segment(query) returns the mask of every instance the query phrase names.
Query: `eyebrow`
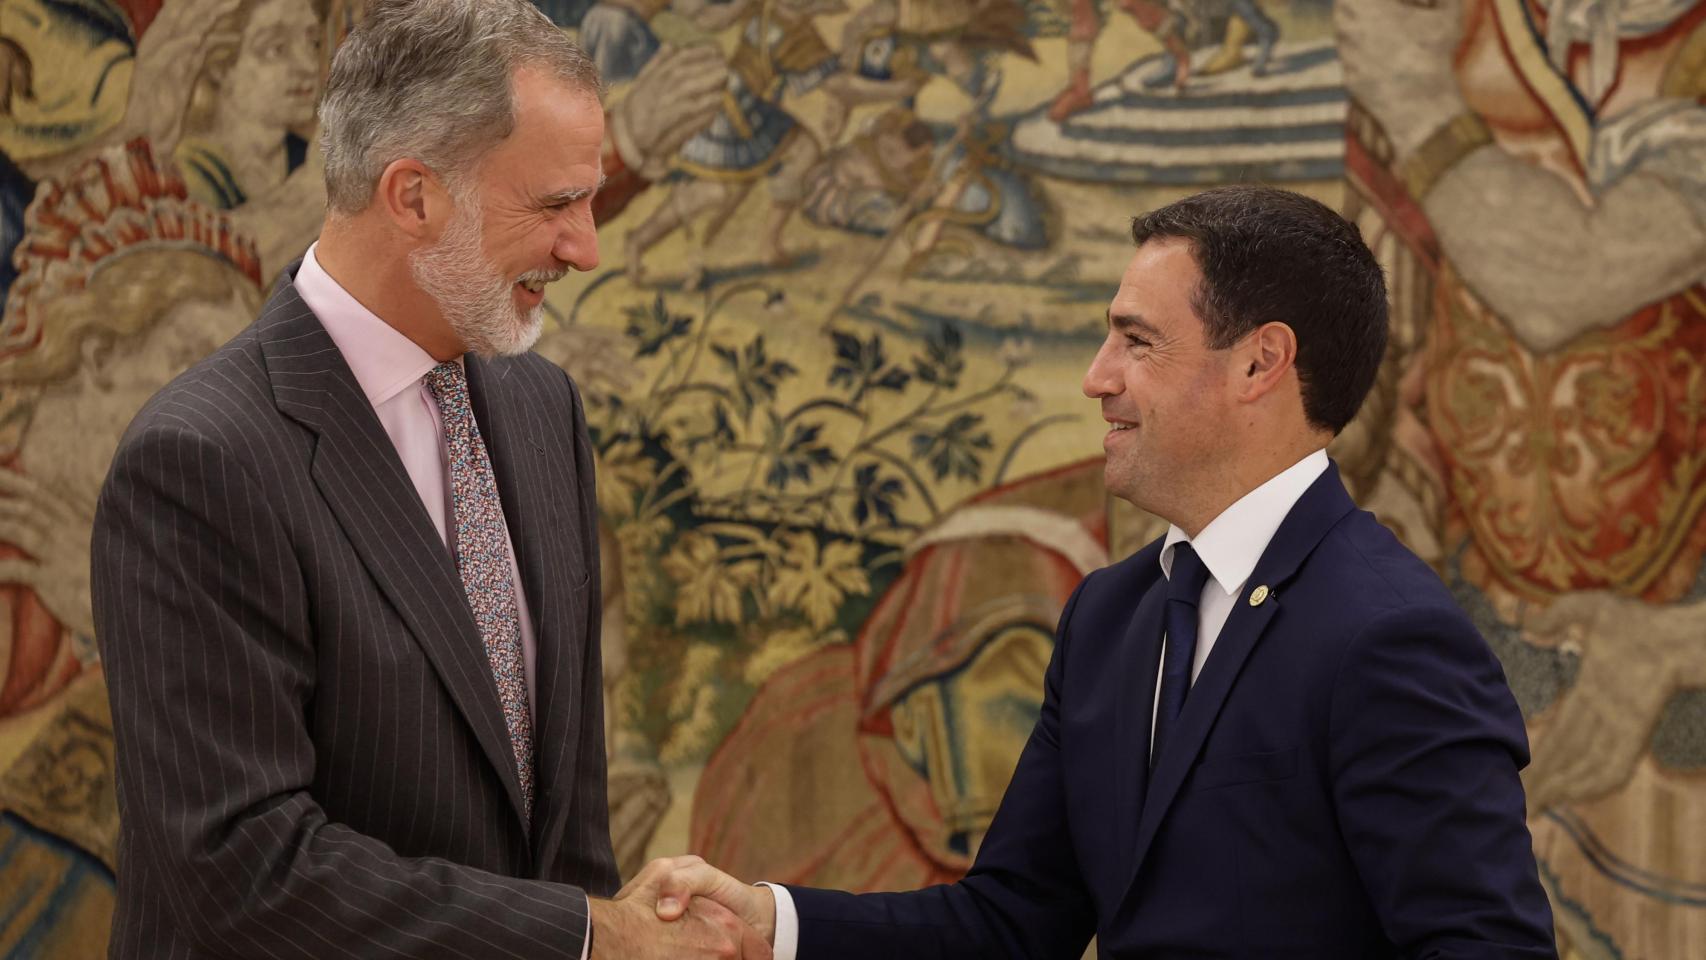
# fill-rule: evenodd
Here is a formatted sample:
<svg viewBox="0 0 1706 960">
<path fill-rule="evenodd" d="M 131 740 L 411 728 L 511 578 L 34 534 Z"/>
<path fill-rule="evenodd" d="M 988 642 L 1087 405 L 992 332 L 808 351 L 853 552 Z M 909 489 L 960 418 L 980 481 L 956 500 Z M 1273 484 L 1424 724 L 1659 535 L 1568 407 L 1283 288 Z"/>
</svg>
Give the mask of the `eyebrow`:
<svg viewBox="0 0 1706 960">
<path fill-rule="evenodd" d="M 1137 314 L 1114 314 L 1110 311 L 1107 317 L 1109 327 L 1128 334 L 1134 333 L 1152 339 L 1159 339 L 1160 331 Z"/>
<path fill-rule="evenodd" d="M 535 202 L 542 207 L 548 207 L 563 204 L 572 203 L 593 195 L 605 186 L 607 179 L 601 172 L 598 182 L 590 187 L 576 187 L 557 191 L 538 197 Z"/>
</svg>

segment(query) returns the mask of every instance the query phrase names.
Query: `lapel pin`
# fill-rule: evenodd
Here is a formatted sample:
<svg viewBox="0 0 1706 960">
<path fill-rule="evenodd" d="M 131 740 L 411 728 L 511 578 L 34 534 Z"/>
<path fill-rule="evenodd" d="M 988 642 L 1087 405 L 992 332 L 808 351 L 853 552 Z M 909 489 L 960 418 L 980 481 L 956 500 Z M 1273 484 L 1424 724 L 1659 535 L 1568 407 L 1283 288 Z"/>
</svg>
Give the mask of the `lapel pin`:
<svg viewBox="0 0 1706 960">
<path fill-rule="evenodd" d="M 1265 585 L 1258 585 L 1251 593 L 1249 597 L 1249 601 L 1250 606 L 1254 607 L 1261 606 L 1270 595 L 1270 589 Z"/>
</svg>

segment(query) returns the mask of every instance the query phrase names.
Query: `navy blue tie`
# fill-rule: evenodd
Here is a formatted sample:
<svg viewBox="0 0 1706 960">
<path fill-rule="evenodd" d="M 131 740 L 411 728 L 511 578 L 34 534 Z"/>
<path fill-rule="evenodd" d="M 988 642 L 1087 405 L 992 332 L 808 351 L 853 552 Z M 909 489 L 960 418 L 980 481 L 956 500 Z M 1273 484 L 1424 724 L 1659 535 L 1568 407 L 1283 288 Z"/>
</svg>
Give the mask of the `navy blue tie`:
<svg viewBox="0 0 1706 960">
<path fill-rule="evenodd" d="M 1161 754 L 1167 738 L 1182 712 L 1191 683 L 1191 672 L 1197 645 L 1199 600 L 1209 575 L 1208 570 L 1189 543 L 1181 541 L 1175 544 L 1167 591 L 1164 619 L 1166 639 L 1160 678 L 1151 760 L 1152 769 Z"/>
</svg>

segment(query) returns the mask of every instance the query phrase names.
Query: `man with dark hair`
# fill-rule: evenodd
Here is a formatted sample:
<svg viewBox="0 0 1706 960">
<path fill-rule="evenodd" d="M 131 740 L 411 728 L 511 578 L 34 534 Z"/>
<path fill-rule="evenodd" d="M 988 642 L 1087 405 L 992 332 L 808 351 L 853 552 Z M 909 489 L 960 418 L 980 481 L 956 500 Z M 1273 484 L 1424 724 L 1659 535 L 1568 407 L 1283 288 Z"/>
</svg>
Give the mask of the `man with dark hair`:
<svg viewBox="0 0 1706 960">
<path fill-rule="evenodd" d="M 605 125 L 593 63 L 527 0 L 372 0 L 333 61 L 320 116 L 329 211 L 317 243 L 285 270 L 259 320 L 151 399 L 122 439 L 98 505 L 93 542 L 93 612 L 112 699 L 121 822 L 113 958 L 588 958 L 769 957 L 770 949 L 725 908 L 708 901 L 683 923 L 661 923 L 644 884 L 610 900 L 619 882 L 609 836 L 602 713 L 594 465 L 579 393 L 562 369 L 533 354 L 545 285 L 599 262 L 593 215 Z"/>
<path fill-rule="evenodd" d="M 1433 572 L 1350 500 L 1324 448 L 1360 407 L 1384 352 L 1388 309 L 1380 268 L 1354 227 L 1319 202 L 1276 189 L 1233 186 L 1192 196 L 1135 220 L 1137 251 L 1108 310 L 1108 332 L 1082 384 L 1107 421 L 1105 481 L 1109 491 L 1170 522 L 1168 534 L 1125 560 L 1086 576 L 1061 614 L 1039 719 L 971 871 L 961 882 L 908 893 L 856 895 L 811 889 L 744 885 L 694 858 L 653 862 L 641 876 L 658 882 L 660 916 L 675 917 L 690 900 L 718 899 L 775 942 L 777 958 L 1078 958 L 1093 934 L 1101 957 L 1555 958 L 1551 919 L 1530 846 L 1518 773 L 1529 757 L 1521 718 L 1497 659 Z"/>
</svg>

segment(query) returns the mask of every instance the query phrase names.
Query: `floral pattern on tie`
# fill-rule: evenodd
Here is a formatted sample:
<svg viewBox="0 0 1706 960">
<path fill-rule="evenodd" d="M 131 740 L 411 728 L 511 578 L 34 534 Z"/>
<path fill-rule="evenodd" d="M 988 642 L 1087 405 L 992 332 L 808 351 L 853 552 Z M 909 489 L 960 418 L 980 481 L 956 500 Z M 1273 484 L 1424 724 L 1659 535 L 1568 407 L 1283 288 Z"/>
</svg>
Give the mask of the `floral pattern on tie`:
<svg viewBox="0 0 1706 960">
<path fill-rule="evenodd" d="M 472 411 L 465 372 L 458 363 L 448 360 L 427 373 L 424 380 L 439 406 L 449 458 L 449 477 L 455 528 L 454 542 L 459 572 L 492 670 L 516 762 L 525 813 L 531 818 L 534 787 L 533 736 L 525 678 L 519 618 L 505 521 L 491 463 Z"/>
</svg>

